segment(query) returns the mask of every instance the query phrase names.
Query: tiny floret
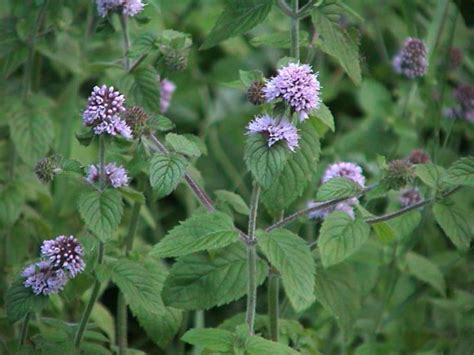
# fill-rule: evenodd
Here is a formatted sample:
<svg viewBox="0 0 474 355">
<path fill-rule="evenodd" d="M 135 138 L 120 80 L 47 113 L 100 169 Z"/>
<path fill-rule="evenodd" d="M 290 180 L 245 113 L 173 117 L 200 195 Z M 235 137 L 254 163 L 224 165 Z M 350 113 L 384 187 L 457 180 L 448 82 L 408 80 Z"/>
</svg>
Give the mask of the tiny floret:
<svg viewBox="0 0 474 355">
<path fill-rule="evenodd" d="M 299 113 L 300 120 L 306 119 L 311 110 L 319 108 L 321 103 L 320 94 L 320 84 L 317 78 L 318 73 L 314 73 L 311 67 L 306 64 L 301 64 L 291 63 L 286 66 L 278 70 L 278 74 L 267 82 L 263 90 L 267 103 L 281 97 L 295 112 Z"/>
<path fill-rule="evenodd" d="M 108 163 L 105 167 L 106 182 L 110 185 L 115 188 L 123 187 L 124 186 L 128 186 L 129 179 L 126 170 L 121 166 L 117 166 L 116 163 Z M 100 174 L 98 166 L 94 165 L 90 165 L 87 172 L 86 179 L 89 183 L 93 184 L 99 181 Z"/>
<path fill-rule="evenodd" d="M 280 141 L 284 141 L 293 153 L 298 146 L 299 136 L 297 128 L 291 123 L 284 119 L 277 120 L 267 115 L 262 115 L 264 116 L 257 117 L 247 125 L 247 134 L 255 134 L 260 133 L 266 136 L 268 146 L 270 147 Z"/>
<path fill-rule="evenodd" d="M 430 158 L 429 156 L 424 150 L 420 149 L 414 149 L 410 154 L 408 158 L 408 161 L 412 164 L 423 164 L 428 163 L 430 162 Z"/>
<path fill-rule="evenodd" d="M 121 13 L 127 16 L 135 16 L 143 10 L 144 6 L 143 2 L 140 0 L 97 0 L 97 6 L 98 12 L 101 17 L 107 16 L 111 12 L 116 12 Z"/>
<path fill-rule="evenodd" d="M 358 165 L 350 162 L 340 162 L 331 165 L 327 168 L 322 178 L 322 184 L 336 177 L 345 177 L 350 179 L 357 183 L 362 187 L 365 187 L 365 178 L 362 172 L 362 168 Z"/>
<path fill-rule="evenodd" d="M 400 205 L 404 208 L 413 205 L 421 201 L 422 199 L 421 195 L 418 189 L 416 188 L 405 188 L 400 191 L 400 194 L 399 199 Z"/>
<path fill-rule="evenodd" d="M 85 269 L 85 263 L 83 259 L 84 255 L 84 251 L 82 246 L 74 236 L 64 236 L 62 235 L 52 240 L 45 240 L 41 247 L 41 253 L 42 257 L 48 260 L 54 269 L 61 269 L 65 270 L 70 278 L 74 278 Z"/>
<path fill-rule="evenodd" d="M 393 67 L 396 72 L 405 76 L 411 79 L 424 76 L 426 74 L 428 66 L 427 51 L 425 44 L 422 40 L 414 38 L 407 38 L 405 41 L 403 46 L 393 60 Z"/>
<path fill-rule="evenodd" d="M 62 290 L 68 281 L 68 278 L 65 272 L 61 269 L 56 268 L 48 261 L 40 261 L 26 267 L 21 275 L 25 278 L 24 285 L 27 288 L 31 288 L 34 294 L 39 295 L 43 295 L 56 294 Z"/>
<path fill-rule="evenodd" d="M 165 78 L 165 79 L 161 80 L 160 83 L 160 111 L 164 114 L 168 109 L 170 105 L 173 94 L 176 89 L 176 85 L 171 81 Z"/>
</svg>

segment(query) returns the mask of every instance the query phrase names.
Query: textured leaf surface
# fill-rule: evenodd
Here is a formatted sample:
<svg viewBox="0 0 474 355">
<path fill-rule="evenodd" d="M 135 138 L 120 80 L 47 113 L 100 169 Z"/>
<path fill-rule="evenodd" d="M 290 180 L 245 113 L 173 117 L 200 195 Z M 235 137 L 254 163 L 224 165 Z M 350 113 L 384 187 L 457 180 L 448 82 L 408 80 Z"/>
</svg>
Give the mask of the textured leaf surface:
<svg viewBox="0 0 474 355">
<path fill-rule="evenodd" d="M 318 244 L 320 250 L 322 263 L 326 267 L 339 263 L 357 251 L 368 239 L 370 231 L 370 226 L 360 219 L 353 220 L 350 216 L 343 212 L 335 211 L 328 216 L 324 221 L 321 228 Z"/>
<path fill-rule="evenodd" d="M 334 118 L 331 112 L 327 106 L 323 103 L 321 103 L 319 108 L 316 110 L 311 111 L 310 116 L 311 117 L 315 117 L 318 119 L 333 132 L 335 131 L 335 127 Z"/>
<path fill-rule="evenodd" d="M 245 33 L 263 21 L 271 10 L 273 4 L 273 0 L 234 0 L 232 1 L 227 1 L 223 12 L 218 18 L 216 23 L 203 44 L 200 49 L 209 49 L 225 39 Z"/>
<path fill-rule="evenodd" d="M 338 177 L 331 179 L 322 185 L 319 189 L 317 195 L 317 201 L 325 201 L 335 199 L 348 197 L 353 196 L 361 191 L 362 187 L 358 184 L 352 180 L 347 178 L 341 177 Z"/>
<path fill-rule="evenodd" d="M 85 223 L 90 230 L 97 235 L 100 239 L 104 241 L 112 237 L 113 233 L 120 223 L 123 213 L 123 205 L 121 195 L 117 190 L 112 189 L 108 189 L 102 192 L 96 191 L 88 191 L 81 194 L 78 204 L 80 214 Z"/>
<path fill-rule="evenodd" d="M 444 277 L 439 268 L 427 258 L 414 252 L 409 252 L 406 257 L 406 260 L 409 272 L 414 276 L 420 280 L 425 282 L 429 284 L 433 287 L 444 296 L 446 287 Z"/>
<path fill-rule="evenodd" d="M 224 190 L 218 190 L 214 192 L 218 199 L 220 201 L 224 202 L 228 204 L 237 212 L 244 215 L 248 215 L 249 213 L 249 208 L 248 206 L 241 196 L 233 192 L 228 191 Z"/>
<path fill-rule="evenodd" d="M 238 239 L 239 233 L 235 228 L 232 219 L 227 215 L 221 212 L 217 212 L 211 213 L 205 212 L 195 214 L 171 230 L 164 239 L 159 242 L 154 248 L 152 252 L 155 255 L 161 257 L 173 257 L 185 255 L 202 250 L 215 249 L 227 246 Z"/>
<path fill-rule="evenodd" d="M 416 175 L 427 185 L 434 188 L 438 187 L 445 174 L 445 170 L 441 167 L 430 163 L 426 164 L 420 164 L 416 166 L 415 171 Z"/>
<path fill-rule="evenodd" d="M 152 67 L 140 67 L 133 71 L 133 77 L 134 81 L 130 89 L 130 95 L 137 104 L 144 107 L 145 109 L 155 113 L 160 113 L 160 85 L 157 79 L 157 73 Z"/>
<path fill-rule="evenodd" d="M 234 341 L 235 337 L 233 333 L 229 331 L 221 329 L 205 328 L 196 328 L 188 331 L 182 336 L 181 340 L 187 343 L 207 349 L 207 350 L 220 352 L 231 353 L 233 352 Z"/>
<path fill-rule="evenodd" d="M 457 161 L 448 169 L 446 179 L 447 182 L 454 185 L 459 185 L 474 186 L 474 156 L 462 158 Z"/>
<path fill-rule="evenodd" d="M 290 31 L 280 32 L 276 33 L 264 34 L 254 37 L 250 40 L 250 44 L 256 47 L 264 46 L 268 47 L 277 48 L 281 48 L 283 49 L 291 47 L 291 40 Z M 299 36 L 299 43 L 300 47 L 306 47 L 309 43 L 308 36 L 307 32 L 300 31 Z"/>
<path fill-rule="evenodd" d="M 247 281 L 247 264 L 245 247 L 240 243 L 236 243 L 211 254 L 203 253 L 181 257 L 173 266 L 165 283 L 162 295 L 166 304 L 178 308 L 188 310 L 207 309 L 234 301 L 246 295 Z M 267 266 L 263 260 L 257 260 L 257 285 L 263 284 L 267 274 Z"/>
<path fill-rule="evenodd" d="M 8 226 L 13 225 L 20 215 L 21 209 L 24 199 L 23 193 L 18 185 L 14 181 L 0 188 L 0 226 Z"/>
<path fill-rule="evenodd" d="M 284 288 L 287 295 L 296 311 L 301 311 L 307 308 L 313 303 L 315 299 L 313 291 L 314 287 L 314 280 L 315 264 L 309 247 L 305 240 L 304 240 L 297 235 L 285 229 L 278 229 L 268 233 L 259 230 L 257 237 L 258 245 L 273 266 L 280 272 L 282 279 Z"/>
<path fill-rule="evenodd" d="M 315 128 L 308 119 L 300 127 L 300 135 L 299 148 L 289 156 L 287 164 L 280 175 L 270 187 L 269 189 L 263 192 L 262 197 L 263 202 L 269 211 L 275 214 L 285 209 L 301 196 L 311 179 L 309 178 L 316 173 L 320 150 L 319 138 Z"/>
<path fill-rule="evenodd" d="M 163 197 L 169 194 L 173 191 L 184 176 L 186 171 L 186 166 L 187 162 L 185 158 L 175 153 L 166 154 L 160 154 L 158 153 L 153 156 L 150 162 L 150 183 L 154 190 L 157 194 L 158 198 Z"/>
<path fill-rule="evenodd" d="M 252 355 L 270 354 L 275 355 L 296 355 L 300 353 L 283 344 L 278 342 L 274 342 L 263 338 L 258 336 L 251 336 L 246 340 L 245 349 L 247 354 Z"/>
<path fill-rule="evenodd" d="M 166 136 L 166 142 L 172 147 L 175 152 L 181 153 L 190 157 L 199 157 L 201 154 L 201 152 L 198 145 L 188 139 L 184 136 L 173 133 L 168 133 Z"/>
<path fill-rule="evenodd" d="M 265 189 L 269 187 L 278 177 L 284 168 L 290 152 L 286 145 L 281 142 L 278 142 L 269 148 L 266 137 L 261 134 L 252 134 L 247 137 L 245 149 L 245 154 L 244 158 L 248 168 L 251 172 L 253 177 L 260 186 Z"/>
<path fill-rule="evenodd" d="M 31 288 L 27 288 L 23 285 L 24 279 L 18 279 L 10 286 L 6 292 L 5 299 L 5 305 L 8 318 L 12 323 L 24 318 L 27 313 L 41 310 L 48 302 L 48 296 L 36 295 L 32 292 Z"/>
<path fill-rule="evenodd" d="M 448 237 L 459 250 L 467 250 L 474 233 L 472 213 L 454 205 L 448 205 L 437 203 L 433 207 L 433 212 L 436 220 Z"/>
</svg>

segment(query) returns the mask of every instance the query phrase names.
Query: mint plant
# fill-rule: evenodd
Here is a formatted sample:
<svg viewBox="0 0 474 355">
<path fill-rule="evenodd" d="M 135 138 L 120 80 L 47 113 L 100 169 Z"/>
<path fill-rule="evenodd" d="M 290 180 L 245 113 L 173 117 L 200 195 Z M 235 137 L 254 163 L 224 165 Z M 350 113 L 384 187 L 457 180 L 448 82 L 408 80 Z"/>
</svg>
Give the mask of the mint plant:
<svg viewBox="0 0 474 355">
<path fill-rule="evenodd" d="M 40 0 L 26 4 L 9 1 L 1 16 L 4 20 L 0 54 L 4 95 L 1 142 L 0 205 L 2 309 L 0 347 L 2 353 L 127 354 L 131 353 L 208 354 L 469 353 L 472 348 L 471 242 L 474 232 L 472 217 L 474 169 L 472 150 L 472 85 L 464 81 L 473 75 L 467 37 L 473 34 L 459 1 L 371 4 L 333 0 L 244 0 L 210 4 L 191 0 L 181 3 L 133 0 L 99 0 L 91 2 Z M 217 18 L 209 27 L 208 17 Z"/>
</svg>

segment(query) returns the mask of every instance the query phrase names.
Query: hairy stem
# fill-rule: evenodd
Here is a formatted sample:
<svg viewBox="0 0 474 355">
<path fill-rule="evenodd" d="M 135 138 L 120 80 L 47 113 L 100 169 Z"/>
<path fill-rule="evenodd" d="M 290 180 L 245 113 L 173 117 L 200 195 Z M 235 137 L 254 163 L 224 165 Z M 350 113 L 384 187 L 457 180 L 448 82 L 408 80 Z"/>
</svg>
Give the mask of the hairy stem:
<svg viewBox="0 0 474 355">
<path fill-rule="evenodd" d="M 278 273 L 274 270 L 270 270 L 268 285 L 268 312 L 270 332 L 270 340 L 277 342 L 279 337 L 279 326 L 278 322 L 279 318 L 279 277 Z"/>
<path fill-rule="evenodd" d="M 103 134 L 99 136 L 99 186 L 101 191 L 105 190 L 106 184 L 105 161 L 105 154 L 106 148 L 105 141 L 105 137 Z"/>
<path fill-rule="evenodd" d="M 25 344 L 28 332 L 28 327 L 31 316 L 31 314 L 30 312 L 25 315 L 25 316 L 22 323 L 19 341 L 19 350 Z"/>
<path fill-rule="evenodd" d="M 292 10 L 285 1 L 286 0 L 277 0 L 277 4 L 280 9 L 288 16 L 292 16 L 293 15 Z"/>
<path fill-rule="evenodd" d="M 256 260 L 257 256 L 256 251 L 256 239 L 255 235 L 256 227 L 256 219 L 257 217 L 260 189 L 258 185 L 254 183 L 251 200 L 250 211 L 248 225 L 248 236 L 246 240 L 247 256 L 248 279 L 247 280 L 247 299 L 246 320 L 250 335 L 254 335 L 254 325 L 256 309 L 257 290 L 256 273 Z"/>
<path fill-rule="evenodd" d="M 124 14 L 122 14 L 118 17 L 120 17 L 120 23 L 122 31 L 123 37 L 123 48 L 124 56 L 123 54 L 124 63 L 124 67 L 127 72 L 130 68 L 130 61 L 128 55 L 128 53 L 130 49 L 130 40 L 128 32 L 128 17 Z"/>
<path fill-rule="evenodd" d="M 98 298 L 100 290 L 101 285 L 98 279 L 96 278 L 92 292 L 88 303 L 82 315 L 81 320 L 77 329 L 75 336 L 74 343 L 77 348 L 79 348 L 87 325 L 93 308 Z M 99 241 L 98 256 L 97 265 L 101 265 L 103 261 L 104 253 L 104 243 L 101 241 Z"/>
<path fill-rule="evenodd" d="M 291 56 L 299 60 L 300 56 L 299 45 L 299 21 L 298 12 L 299 4 L 299 0 L 292 0 L 292 4 L 291 27 L 291 33 L 290 31 L 291 39 Z"/>
</svg>

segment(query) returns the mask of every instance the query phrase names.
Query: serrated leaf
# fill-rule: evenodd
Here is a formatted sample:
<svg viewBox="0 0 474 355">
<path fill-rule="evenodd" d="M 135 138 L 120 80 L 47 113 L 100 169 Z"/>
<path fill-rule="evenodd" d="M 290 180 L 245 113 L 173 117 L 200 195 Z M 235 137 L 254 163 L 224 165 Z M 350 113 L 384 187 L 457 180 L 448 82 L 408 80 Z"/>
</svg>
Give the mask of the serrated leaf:
<svg viewBox="0 0 474 355">
<path fill-rule="evenodd" d="M 308 119 L 301 125 L 300 134 L 299 147 L 291 156 L 282 172 L 269 189 L 262 193 L 262 201 L 271 213 L 276 214 L 285 209 L 301 196 L 311 179 L 308 178 L 316 173 L 320 150 L 319 137 L 314 127 Z"/>
<path fill-rule="evenodd" d="M 239 233 L 234 226 L 232 219 L 228 215 L 217 211 L 212 213 L 206 212 L 193 214 L 192 216 L 171 230 L 159 243 L 154 246 L 152 253 L 159 257 L 173 257 L 185 255 L 199 251 L 219 248 L 224 247 L 236 241 L 239 237 Z"/>
<path fill-rule="evenodd" d="M 203 44 L 200 47 L 201 50 L 211 48 L 223 40 L 245 33 L 263 21 L 271 10 L 273 4 L 273 0 L 235 0 L 235 1 L 226 1 L 224 10 L 218 18 L 216 23 Z"/>
<path fill-rule="evenodd" d="M 150 183 L 152 187 L 157 194 L 158 198 L 163 197 L 169 194 L 173 191 L 184 176 L 185 175 L 187 162 L 185 158 L 175 153 L 163 154 L 157 153 L 152 158 L 150 162 Z"/>
<path fill-rule="evenodd" d="M 447 176 L 445 177 L 445 181 L 450 184 L 457 185 L 474 186 L 474 156 L 466 157 L 461 158 L 454 163 L 447 171 Z"/>
<path fill-rule="evenodd" d="M 439 166 L 435 165 L 431 163 L 421 164 L 416 165 L 415 169 L 415 173 L 417 177 L 421 179 L 425 184 L 431 187 L 435 188 L 439 187 L 440 184 L 445 174 L 445 169 Z"/>
<path fill-rule="evenodd" d="M 421 213 L 416 210 L 404 214 L 387 222 L 392 228 L 392 229 L 399 239 L 408 238 L 411 234 L 420 223 L 421 221 Z"/>
<path fill-rule="evenodd" d="M 315 117 L 318 119 L 333 132 L 335 132 L 335 127 L 334 118 L 331 112 L 327 106 L 323 103 L 321 103 L 318 109 L 312 110 L 309 115 L 311 117 Z"/>
<path fill-rule="evenodd" d="M 343 177 L 337 177 L 332 179 L 331 179 L 322 185 L 319 189 L 317 195 L 317 201 L 326 201 L 334 199 L 338 199 L 353 196 L 362 191 L 362 187 L 357 183 L 350 179 Z"/>
<path fill-rule="evenodd" d="M 35 295 L 30 288 L 26 288 L 23 284 L 24 280 L 20 278 L 13 282 L 11 286 L 7 289 L 5 297 L 5 305 L 8 318 L 13 323 L 25 317 L 28 313 L 40 311 L 47 304 L 49 297 L 42 295 Z"/>
<path fill-rule="evenodd" d="M 97 191 L 87 191 L 81 194 L 78 204 L 79 212 L 87 227 L 103 241 L 110 239 L 120 223 L 123 213 L 123 203 L 119 191 L 112 189 L 107 189 L 103 192 Z"/>
<path fill-rule="evenodd" d="M 147 122 L 148 128 L 149 126 L 152 130 L 156 130 L 164 132 L 172 130 L 175 126 L 175 124 L 168 118 L 162 115 L 155 115 L 151 117 L 150 117 L 148 121 Z"/>
<path fill-rule="evenodd" d="M 224 190 L 216 190 L 214 192 L 217 197 L 217 200 L 220 201 L 224 202 L 228 204 L 237 212 L 244 215 L 248 215 L 250 210 L 246 203 L 241 196 L 233 192 L 228 191 Z"/>
<path fill-rule="evenodd" d="M 280 272 L 282 279 L 285 291 L 292 305 L 297 312 L 302 311 L 310 306 L 314 302 L 315 298 L 313 293 L 315 265 L 310 249 L 306 241 L 301 238 L 297 235 L 285 229 L 278 229 L 268 233 L 261 231 L 257 231 L 257 241 L 258 245 L 273 266 Z"/>
<path fill-rule="evenodd" d="M 353 36 L 343 29 L 338 21 L 338 19 L 342 13 L 341 9 L 337 3 L 333 1 L 328 1 L 314 10 L 312 14 L 312 19 L 317 30 L 321 37 L 320 47 L 322 51 L 336 58 L 345 71 L 356 85 L 361 84 L 361 71 L 359 59 L 359 50 L 358 45 Z"/>
<path fill-rule="evenodd" d="M 216 251 L 211 254 L 204 253 L 189 255 L 179 258 L 170 270 L 170 274 L 165 283 L 162 295 L 165 304 L 178 308 L 188 310 L 208 309 L 234 301 L 244 296 L 247 291 L 247 269 L 246 250 L 242 243 L 237 243 Z M 257 285 L 263 284 L 268 270 L 264 260 L 257 259 Z"/>
<path fill-rule="evenodd" d="M 239 70 L 239 78 L 244 87 L 244 88 L 248 88 L 254 81 L 262 81 L 265 79 L 263 74 L 262 71 L 258 70 L 247 71 Z"/>
<path fill-rule="evenodd" d="M 335 264 L 339 263 L 354 253 L 368 240 L 370 231 L 369 225 L 359 218 L 354 220 L 344 212 L 336 211 L 326 217 L 322 225 L 318 242 L 322 262 L 324 267 L 328 267 Z"/>
<path fill-rule="evenodd" d="M 10 120 L 10 127 L 11 137 L 15 145 L 15 148 L 22 160 L 31 165 L 35 164 L 40 159 L 46 155 L 50 147 L 53 140 L 54 134 L 53 126 L 50 118 L 44 113 L 28 111 L 17 115 L 15 118 Z"/>
<path fill-rule="evenodd" d="M 256 47 L 265 46 L 276 48 L 280 48 L 285 49 L 291 47 L 291 38 L 289 30 L 284 32 L 272 33 L 268 34 L 264 34 L 254 37 L 250 40 L 250 44 Z M 308 36 L 308 32 L 299 31 L 299 47 L 306 47 L 309 43 Z"/>
<path fill-rule="evenodd" d="M 288 157 L 291 153 L 287 147 L 283 142 L 278 142 L 270 147 L 268 146 L 266 137 L 261 134 L 252 134 L 247 137 L 245 148 L 245 153 L 244 158 L 247 166 L 255 180 L 262 188 L 267 189 L 276 180 L 284 168 Z"/>
<path fill-rule="evenodd" d="M 458 249 L 465 251 L 465 250 L 469 249 L 470 242 L 473 236 L 474 232 L 472 216 L 472 213 L 454 205 L 449 205 L 437 203 L 433 207 L 433 212 L 436 220 L 448 237 Z"/>
<path fill-rule="evenodd" d="M 199 146 L 193 142 L 188 139 L 184 136 L 173 133 L 168 133 L 165 138 L 167 143 L 172 147 L 174 151 L 186 155 L 190 157 L 200 157 L 201 153 Z"/>
<path fill-rule="evenodd" d="M 130 89 L 130 95 L 135 103 L 154 113 L 160 113 L 160 84 L 157 73 L 152 67 L 140 67 L 133 71 L 133 83 Z"/>
<path fill-rule="evenodd" d="M 333 314 L 340 326 L 346 334 L 351 329 L 354 324 L 361 306 L 361 301 L 360 290 L 354 270 L 348 265 L 343 263 L 327 269 L 317 269 L 315 281 L 315 293 L 317 301 L 321 303 L 323 307 Z"/>
<path fill-rule="evenodd" d="M 406 260 L 409 273 L 420 280 L 429 284 L 433 287 L 444 296 L 446 287 L 444 277 L 439 268 L 427 258 L 414 252 L 408 252 L 406 256 Z"/>
<path fill-rule="evenodd" d="M 300 354 L 300 353 L 289 347 L 281 343 L 268 340 L 258 336 L 251 336 L 246 339 L 245 346 L 246 354 L 253 355 L 269 354 L 276 355 L 296 355 Z"/>
<path fill-rule="evenodd" d="M 231 332 L 226 330 L 210 328 L 197 328 L 187 331 L 181 338 L 181 340 L 187 343 L 212 351 L 230 353 L 232 353 L 233 348 L 234 344 L 234 334 Z"/>
</svg>

